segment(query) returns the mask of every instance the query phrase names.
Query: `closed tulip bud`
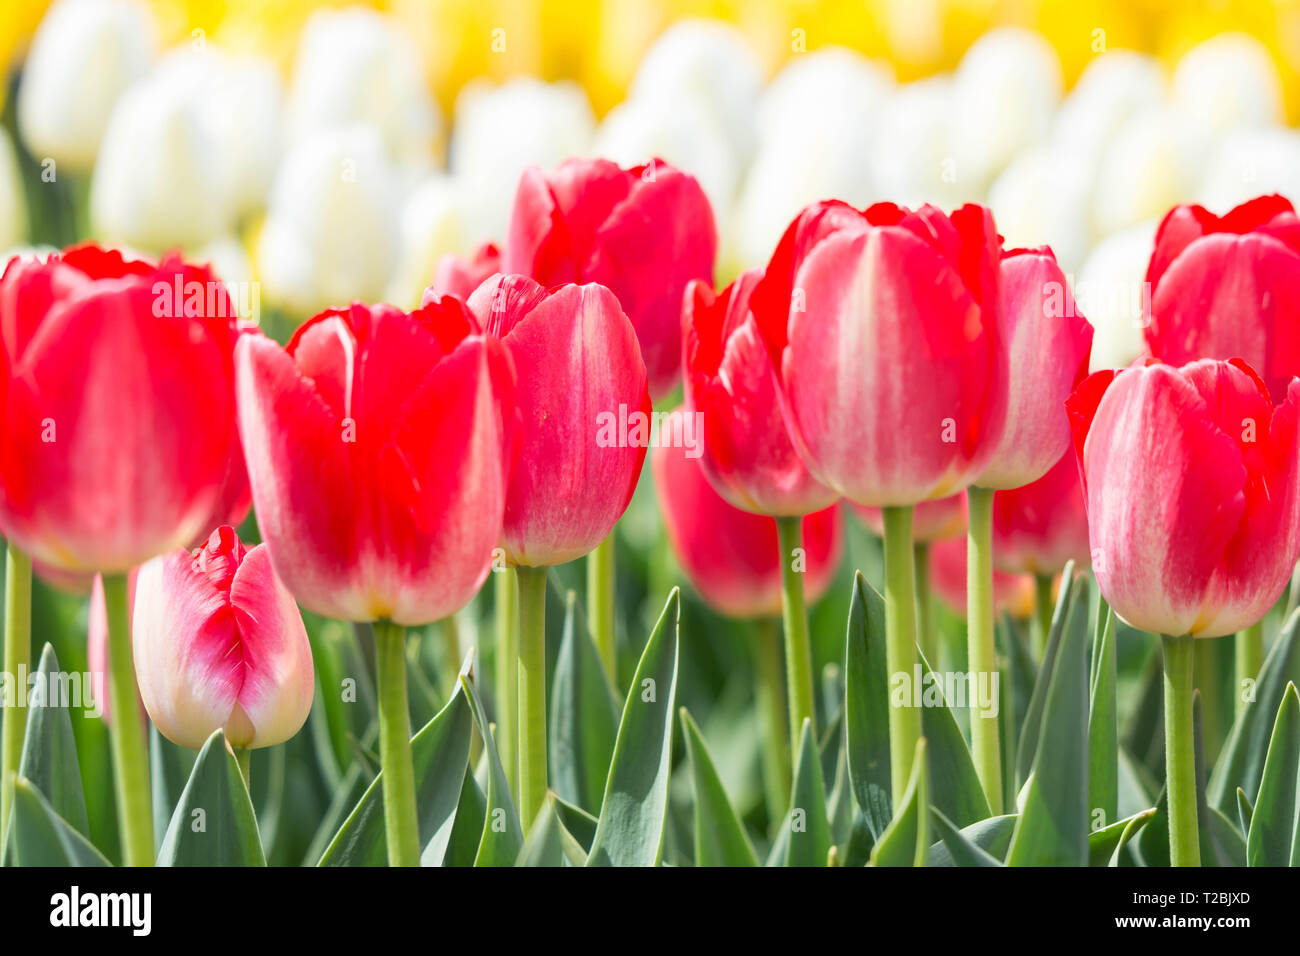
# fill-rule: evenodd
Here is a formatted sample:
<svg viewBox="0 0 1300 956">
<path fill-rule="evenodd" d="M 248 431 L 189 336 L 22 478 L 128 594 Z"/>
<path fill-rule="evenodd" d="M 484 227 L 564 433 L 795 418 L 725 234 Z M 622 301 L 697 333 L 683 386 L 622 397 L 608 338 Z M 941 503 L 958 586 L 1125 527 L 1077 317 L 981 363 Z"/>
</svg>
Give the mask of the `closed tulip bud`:
<svg viewBox="0 0 1300 956">
<path fill-rule="evenodd" d="M 144 704 L 154 725 L 172 742 L 197 750 L 219 728 L 233 748 L 260 748 L 284 742 L 295 735 L 310 714 L 315 682 L 310 644 L 297 605 L 273 569 L 265 544 L 248 549 L 228 525 L 214 531 L 204 546 L 191 553 L 182 549 L 155 558 L 141 568 L 137 580 L 132 632 L 136 678 Z"/>
<path fill-rule="evenodd" d="M 1050 139 L 1065 151 L 1085 157 L 1093 163 L 1131 116 L 1158 107 L 1164 102 L 1167 84 L 1163 67 L 1154 56 L 1126 50 L 1109 50 L 1102 56 L 1093 57 L 1056 113 Z"/>
<path fill-rule="evenodd" d="M 707 198 L 695 178 L 659 161 L 626 170 L 606 160 L 569 160 L 548 174 L 531 167 L 519 181 L 502 258 L 504 272 L 528 275 L 547 287 L 572 283 L 599 283 L 612 291 L 635 328 L 649 377 L 651 398 L 662 398 L 676 386 L 681 373 L 681 308 L 685 286 L 694 278 L 712 282 L 717 235 Z"/>
<path fill-rule="evenodd" d="M 1070 446 L 1070 428 L 1063 404 L 1087 372 L 1093 329 L 1079 311 L 1067 281 L 1049 248 L 1015 251 L 1004 254 L 1001 265 L 999 328 L 1002 348 L 1007 352 L 1007 421 L 993 457 L 975 484 L 988 488 L 1018 488 L 1043 476 Z"/>
<path fill-rule="evenodd" d="M 1006 416 L 1006 352 L 998 346 L 999 241 L 988 209 L 970 204 L 947 216 L 929 205 L 914 212 L 887 203 L 860 212 L 842 203 L 825 202 L 806 209 L 787 230 L 750 302 L 780 375 L 791 431 L 814 476 L 846 498 L 872 506 L 903 506 L 959 492 L 985 470 L 1001 436 Z"/>
<path fill-rule="evenodd" d="M 1085 157 L 1054 145 L 1033 147 L 1017 156 L 995 180 L 989 191 L 989 202 L 1007 247 L 1049 247 L 1064 271 L 1071 272 L 1077 268 L 1091 245 L 1091 215 L 1095 168 Z"/>
<path fill-rule="evenodd" d="M 501 271 L 500 252 L 494 243 L 485 243 L 469 258 L 449 254 L 441 258 L 434 273 L 433 283 L 424 293 L 422 305 L 446 295 L 450 295 L 467 302 L 472 293 L 490 277 Z"/>
<path fill-rule="evenodd" d="M 203 121 L 199 105 L 191 90 L 160 73 L 135 85 L 120 98 L 106 130 L 91 186 L 90 211 L 97 234 L 108 240 L 159 253 L 179 246 L 189 251 L 223 233 L 234 218 L 223 187 L 223 170 L 218 157 L 218 144 Z"/>
<path fill-rule="evenodd" d="M 515 398 L 523 426 L 506 499 L 503 538 L 508 561 L 534 567 L 561 564 L 590 552 L 608 536 L 632 498 L 646 454 L 646 442 L 619 430 L 618 423 L 640 416 L 648 422 L 651 411 L 646 372 L 633 327 L 611 292 L 600 285 L 565 285 L 548 291 L 528 277 L 496 275 L 470 296 L 468 305 L 487 333 L 501 339 L 513 362 L 517 378 Z"/>
<path fill-rule="evenodd" d="M 529 77 L 519 77 L 496 86 L 485 80 L 472 81 L 461 90 L 456 101 L 456 120 L 452 138 L 450 163 L 460 190 L 465 194 L 469 215 L 469 241 L 480 242 L 505 234 L 513 198 L 523 171 L 530 166 L 550 169 L 571 156 L 585 155 L 589 152 L 596 124 L 592 108 L 582 87 L 571 81 L 548 83 Z"/>
<path fill-rule="evenodd" d="M 703 426 L 703 467 L 714 487 L 734 506 L 760 514 L 797 516 L 826 508 L 839 496 L 811 476 L 790 438 L 779 403 L 779 380 L 750 307 L 750 297 L 763 275 L 762 270 L 750 270 L 717 295 L 704 282 L 693 282 L 687 289 L 684 310 L 684 371 L 686 407 L 697 414 Z"/>
<path fill-rule="evenodd" d="M 312 13 L 302 30 L 286 103 L 288 138 L 294 144 L 314 138 L 323 131 L 361 124 L 377 132 L 389 163 L 406 171 L 422 169 L 432 162 L 441 131 L 441 118 L 428 93 L 416 47 L 398 22 L 369 9 L 355 7 L 343 10 L 320 9 Z"/>
<path fill-rule="evenodd" d="M 387 305 L 326 311 L 299 327 L 286 349 L 261 334 L 243 335 L 236 350 L 239 423 L 259 525 L 279 577 L 304 607 L 323 615 L 350 621 L 389 619 L 404 626 L 425 623 L 451 615 L 471 599 L 489 572 L 493 550 L 500 538 L 514 431 L 513 369 L 503 344 L 483 334 L 460 302 L 447 298 L 409 314 Z"/>
<path fill-rule="evenodd" d="M 776 518 L 737 509 L 720 496 L 705 475 L 698 458 L 689 457 L 686 448 L 661 443 L 652 448 L 651 460 L 658 500 L 674 555 L 693 585 L 707 603 L 726 616 L 742 618 L 779 615 L 782 608 L 782 561 L 800 562 L 795 569 L 805 574 L 804 591 L 810 603 L 824 595 L 832 580 L 843 549 L 841 519 L 836 505 L 802 518 L 803 555 L 781 555 Z M 674 420 L 686 413 L 681 408 L 671 413 Z"/>
<path fill-rule="evenodd" d="M 1173 636 L 1213 637 L 1236 632 L 1258 621 L 1278 598 L 1292 574 L 1300 547 L 1300 468 L 1296 455 L 1300 382 L 1293 379 L 1282 402 L 1275 407 L 1262 380 L 1244 361 L 1200 360 L 1179 368 L 1156 363 L 1092 375 L 1079 386 L 1069 403 L 1088 519 L 1094 572 L 1103 595 L 1120 617 L 1138 629 Z"/>
<path fill-rule="evenodd" d="M 131 0 L 60 0 L 49 8 L 36 33 L 21 76 L 17 105 L 20 134 L 30 153 L 39 158 L 49 158 L 73 173 L 87 173 L 94 164 L 115 103 L 128 86 L 145 73 L 156 46 L 155 30 L 146 6 Z"/>
<path fill-rule="evenodd" d="M 1224 32 L 1205 41 L 1188 52 L 1177 64 L 1171 84 L 1171 94 L 1175 109 L 1199 148 L 1212 146 L 1226 131 L 1239 126 L 1266 126 L 1285 123 L 1284 96 L 1280 77 L 1268 49 L 1259 39 L 1242 32 Z"/>
<path fill-rule="evenodd" d="M 881 107 L 877 138 L 869 155 L 878 192 L 908 206 L 920 205 L 927 202 L 942 205 L 958 205 L 965 197 L 957 176 L 951 148 L 952 82 L 950 77 L 940 75 L 899 86 Z"/>
<path fill-rule="evenodd" d="M 928 579 L 934 593 L 949 610 L 964 618 L 967 614 L 968 602 L 966 585 L 968 572 L 967 541 L 965 537 L 944 538 L 931 544 L 928 550 L 929 570 Z M 1006 612 L 1019 619 L 1028 618 L 1034 607 L 1034 579 L 1028 574 L 1013 574 L 994 569 L 992 577 L 992 592 L 995 609 Z"/>
<path fill-rule="evenodd" d="M 992 510 L 993 561 L 1005 572 L 1053 576 L 1061 571 L 1071 559 L 1081 568 L 1088 566 L 1090 555 L 1087 520 L 1073 447 L 1067 447 L 1060 460 L 1039 479 L 1023 487 L 997 492 L 994 496 Z"/>
<path fill-rule="evenodd" d="M 1262 194 L 1277 193 L 1286 196 L 1300 196 L 1300 131 L 1279 127 L 1236 129 L 1226 136 L 1205 167 L 1197 195 L 1207 208 L 1230 209 Z"/>
<path fill-rule="evenodd" d="M 1106 236 L 1159 217 L 1175 204 L 1184 200 L 1194 186 L 1199 168 L 1198 158 L 1209 148 L 1195 146 L 1188 131 L 1170 107 L 1158 106 L 1136 113 L 1120 126 L 1100 156 L 1097 167 L 1092 214 L 1096 234 Z"/>
<path fill-rule="evenodd" d="M 155 265 L 85 245 L 45 259 L 14 259 L 0 280 L 0 349 L 5 353 L 0 382 L 3 441 L 0 445 L 0 525 L 9 539 L 37 561 L 65 571 L 122 573 L 154 556 L 191 543 L 218 509 L 228 483 L 238 484 L 234 399 L 235 309 L 224 287 L 208 269 L 189 266 L 172 256 Z"/>
<path fill-rule="evenodd" d="M 1145 279 L 1151 288 L 1150 321 L 1144 333 L 1151 355 L 1167 363 L 1182 364 L 1198 358 L 1242 358 L 1262 375 L 1275 401 L 1284 399 L 1293 376 L 1300 374 L 1300 339 L 1294 318 L 1300 309 L 1300 220 L 1289 201 L 1279 195 L 1254 199 L 1219 217 L 1198 206 L 1178 206 L 1169 213 L 1160 225 Z"/>
<path fill-rule="evenodd" d="M 389 283 L 386 301 L 406 307 L 418 302 L 441 260 L 465 249 L 468 219 L 459 181 L 445 174 L 435 172 L 423 181 L 401 201 L 398 222 L 398 254 Z"/>
<path fill-rule="evenodd" d="M 912 521 L 913 540 L 917 543 L 927 543 L 963 535 L 966 528 L 965 494 L 957 494 L 948 497 L 921 502 L 915 506 Z M 882 509 L 847 501 L 849 507 L 876 536 L 884 538 L 884 529 Z"/>
<path fill-rule="evenodd" d="M 1143 336 L 1150 290 L 1145 280 L 1145 268 L 1153 247 L 1155 222 L 1136 226 L 1101 240 L 1090 252 L 1079 272 L 1074 292 L 1081 310 L 1095 327 L 1089 367 L 1092 371 L 1125 367 L 1145 351 Z"/>
<path fill-rule="evenodd" d="M 272 189 L 267 217 L 256 251 L 257 268 L 267 297 L 300 316 L 355 300 L 375 301 L 387 292 L 398 248 L 398 211 L 393 170 L 375 131 L 356 126 L 323 131 L 298 143 L 286 154 Z"/>
</svg>

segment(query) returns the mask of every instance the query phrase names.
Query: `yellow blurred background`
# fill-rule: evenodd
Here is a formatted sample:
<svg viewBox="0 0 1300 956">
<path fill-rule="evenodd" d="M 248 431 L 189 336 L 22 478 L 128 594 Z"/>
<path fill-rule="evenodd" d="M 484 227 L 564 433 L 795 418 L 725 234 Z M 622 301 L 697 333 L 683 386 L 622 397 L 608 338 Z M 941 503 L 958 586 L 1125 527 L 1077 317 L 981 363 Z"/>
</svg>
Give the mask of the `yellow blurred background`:
<svg viewBox="0 0 1300 956">
<path fill-rule="evenodd" d="M 570 77 L 584 84 L 599 114 L 620 101 L 644 52 L 667 25 L 685 16 L 715 16 L 737 24 L 772 73 L 792 54 L 830 45 L 846 46 L 892 62 L 901 81 L 952 68 L 972 42 L 991 27 L 1003 24 L 1030 26 L 1046 36 L 1059 53 L 1067 82 L 1072 82 L 1096 54 L 1115 47 L 1153 52 L 1171 64 L 1198 42 L 1228 29 L 1251 33 L 1268 46 L 1284 82 L 1289 119 L 1300 120 L 1300 0 L 858 0 L 483 0 L 382 0 L 368 4 L 400 18 L 421 50 L 431 89 L 446 107 L 466 81 L 479 75 L 499 79 L 527 73 L 550 80 Z M 179 42 L 202 35 L 230 48 L 262 53 L 288 66 L 302 25 L 314 8 L 356 6 L 356 0 L 317 2 L 298 0 L 151 0 L 166 41 Z M 47 0 L 2 0 L 0 19 L 0 65 L 17 61 L 48 4 Z"/>
</svg>

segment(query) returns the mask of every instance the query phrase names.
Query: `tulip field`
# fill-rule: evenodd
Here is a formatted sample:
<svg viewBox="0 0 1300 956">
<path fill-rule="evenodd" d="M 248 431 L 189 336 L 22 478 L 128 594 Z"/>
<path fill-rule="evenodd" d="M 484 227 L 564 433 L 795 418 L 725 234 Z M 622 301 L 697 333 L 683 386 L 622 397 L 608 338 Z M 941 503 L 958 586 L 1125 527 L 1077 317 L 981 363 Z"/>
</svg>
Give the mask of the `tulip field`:
<svg viewBox="0 0 1300 956">
<path fill-rule="evenodd" d="M 798 867 L 1096 867 L 1095 919 L 1157 918 L 1176 928 L 1250 927 L 1249 895 L 1234 873 L 1173 884 L 1152 869 L 1300 867 L 1300 130 L 1300 60 L 1290 42 L 1300 5 L 1191 3 L 975 10 L 971 4 L 751 5 L 554 3 L 183 4 L 162 0 L 52 0 L 0 24 L 0 531 L 6 547 L 0 688 L 0 867 L 42 869 L 36 923 L 152 932 L 137 895 L 112 913 L 94 888 L 149 887 L 117 867 Z M 998 879 L 967 891 L 1004 905 Z"/>
</svg>

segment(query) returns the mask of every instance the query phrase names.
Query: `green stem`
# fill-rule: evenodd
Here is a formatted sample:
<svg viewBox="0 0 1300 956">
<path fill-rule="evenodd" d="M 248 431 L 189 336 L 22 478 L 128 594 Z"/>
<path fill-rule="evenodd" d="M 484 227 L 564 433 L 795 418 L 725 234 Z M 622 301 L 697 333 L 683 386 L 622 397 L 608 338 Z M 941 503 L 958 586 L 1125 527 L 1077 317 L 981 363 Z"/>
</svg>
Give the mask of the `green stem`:
<svg viewBox="0 0 1300 956">
<path fill-rule="evenodd" d="M 784 674 L 781 644 L 775 620 L 764 618 L 756 621 L 756 653 L 758 674 L 757 695 L 763 727 L 763 776 L 769 819 L 775 821 L 782 819 L 788 808 L 791 783 L 790 742 L 787 733 Z"/>
<path fill-rule="evenodd" d="M 240 747 L 236 747 L 231 749 L 235 758 L 246 787 L 251 795 L 251 749 Z"/>
<path fill-rule="evenodd" d="M 1164 676 L 1164 706 L 1170 858 L 1172 867 L 1200 866 L 1193 715 L 1194 638 L 1163 636 L 1162 641 Z"/>
<path fill-rule="evenodd" d="M 592 635 L 611 684 L 615 688 L 620 687 L 616 664 L 615 615 L 615 546 L 614 531 L 587 557 L 587 616 Z"/>
<path fill-rule="evenodd" d="M 378 697 L 381 773 L 388 858 L 390 866 L 419 866 L 420 848 L 411 740 L 405 653 L 405 628 L 389 621 L 379 621 L 374 624 L 378 680 Z"/>
<path fill-rule="evenodd" d="M 518 766 L 516 730 L 518 723 L 518 589 L 515 569 L 508 568 L 494 573 L 496 627 L 497 631 L 496 677 L 496 740 L 510 790 L 518 804 Z"/>
<path fill-rule="evenodd" d="M 782 610 L 785 640 L 786 674 L 791 753 L 797 752 L 804 719 L 811 720 L 814 741 L 816 737 L 816 722 L 811 644 L 801 571 L 794 570 L 794 553 L 802 550 L 802 516 L 776 518 L 781 559 L 783 592 Z"/>
<path fill-rule="evenodd" d="M 153 827 L 146 737 L 141 716 L 134 668 L 129 613 L 128 580 L 126 575 L 103 575 L 108 627 L 109 702 L 112 719 L 111 739 L 115 773 L 118 825 L 124 861 L 127 866 L 151 866 L 154 861 Z"/>
<path fill-rule="evenodd" d="M 13 689 L 12 707 L 6 707 L 0 749 L 0 846 L 8 833 L 8 820 L 12 804 L 14 779 L 19 766 L 26 725 L 26 674 L 31 668 L 31 560 L 10 543 L 7 549 L 4 636 L 4 669 Z"/>
<path fill-rule="evenodd" d="M 1052 575 L 1036 574 L 1035 579 L 1035 596 L 1036 624 L 1035 641 L 1037 658 L 1040 662 L 1045 658 L 1054 610 L 1053 589 L 1053 579 Z"/>
<path fill-rule="evenodd" d="M 521 566 L 517 569 L 519 633 L 518 643 L 519 771 L 519 803 L 523 826 L 526 832 L 543 804 L 547 787 L 547 745 L 545 616 L 546 612 L 547 568 Z"/>
<path fill-rule="evenodd" d="M 932 668 L 936 669 L 940 667 L 938 639 L 935 630 L 933 600 L 929 577 L 929 544 L 925 542 L 916 542 L 913 549 L 917 613 L 918 646 Z"/>
<path fill-rule="evenodd" d="M 1263 621 L 1261 620 L 1236 635 L 1235 642 L 1236 679 L 1235 696 L 1235 712 L 1239 715 L 1246 705 L 1245 680 L 1254 680 L 1258 675 L 1264 659 Z"/>
<path fill-rule="evenodd" d="M 900 674 L 912 682 L 917 659 L 915 614 L 916 608 L 912 530 L 913 507 L 905 506 L 883 508 L 884 534 L 886 640 L 886 668 L 891 681 Z M 892 801 L 896 812 L 901 808 L 909 780 L 917 742 L 921 734 L 921 714 L 919 707 L 906 705 L 889 708 L 889 728 Z"/>
<path fill-rule="evenodd" d="M 991 686 L 997 669 L 994 635 L 993 570 L 992 559 L 992 490 L 972 486 L 968 491 L 967 597 L 968 601 L 968 668 L 974 678 Z M 1003 785 L 998 721 L 996 717 L 973 709 L 971 713 L 972 755 L 977 773 L 994 814 L 1001 814 Z"/>
</svg>

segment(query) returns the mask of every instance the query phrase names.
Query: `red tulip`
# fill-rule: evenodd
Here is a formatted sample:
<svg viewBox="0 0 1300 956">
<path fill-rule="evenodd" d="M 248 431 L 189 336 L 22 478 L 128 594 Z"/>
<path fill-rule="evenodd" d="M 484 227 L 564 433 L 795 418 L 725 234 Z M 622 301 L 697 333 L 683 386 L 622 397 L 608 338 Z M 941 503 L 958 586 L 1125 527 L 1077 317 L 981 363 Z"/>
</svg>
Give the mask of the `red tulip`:
<svg viewBox="0 0 1300 956">
<path fill-rule="evenodd" d="M 734 617 L 776 616 L 782 612 L 782 557 L 775 518 L 737 509 L 720 496 L 705 475 L 698 458 L 689 457 L 684 448 L 659 443 L 650 454 L 659 501 L 670 543 L 679 563 L 704 600 L 722 613 Z M 829 588 L 842 552 L 842 532 L 838 508 L 833 506 L 803 517 L 802 528 L 806 578 L 805 593 L 809 602 L 817 601 Z M 683 414 L 682 408 L 671 413 L 675 419 Z"/>
<path fill-rule="evenodd" d="M 1294 319 L 1300 311 L 1300 221 L 1288 200 L 1276 195 L 1257 198 L 1218 218 L 1200 206 L 1185 205 L 1174 208 L 1160 225 L 1146 277 L 1150 292 L 1149 323 L 1144 333 L 1152 356 L 1177 366 L 1201 358 L 1242 358 L 1261 374 L 1275 403 L 1286 399 L 1292 376 L 1300 375 L 1300 326 Z"/>
<path fill-rule="evenodd" d="M 992 510 L 993 560 L 999 568 L 1008 572 L 1025 572 L 1037 575 L 1054 575 L 1062 571 L 1068 561 L 1073 560 L 1082 568 L 1087 566 L 1090 555 L 1087 519 L 1074 451 L 1071 446 L 1042 478 L 1021 488 L 995 492 Z"/>
<path fill-rule="evenodd" d="M 503 533 L 507 560 L 515 564 L 546 566 L 567 562 L 590 552 L 608 536 L 631 500 L 645 457 L 647 445 L 604 430 L 601 424 L 639 414 L 649 419 L 651 411 L 646 372 L 634 330 L 612 293 L 601 285 L 565 285 L 548 291 L 528 277 L 496 275 L 472 294 L 467 304 L 489 334 L 501 338 L 511 356 L 517 376 L 516 402 L 524 425 L 506 499 Z"/>
<path fill-rule="evenodd" d="M 314 690 L 312 654 L 298 606 L 274 572 L 265 544 L 247 550 L 230 526 L 215 529 L 205 545 L 191 554 L 183 548 L 151 560 L 139 570 L 132 629 L 136 678 L 147 711 L 160 732 L 175 743 L 198 750 L 214 730 L 222 729 L 233 747 L 258 748 L 284 742 L 299 731 L 310 711 Z"/>
<path fill-rule="evenodd" d="M 1000 341 L 1007 354 L 1007 415 L 1005 428 L 994 454 L 976 483 L 985 488 L 1006 489 L 1022 487 L 1042 477 L 1070 447 L 1070 427 L 1063 403 L 1087 373 L 1093 334 L 1092 326 L 1079 314 L 1066 279 L 1049 247 L 1031 250 L 1014 250 L 1003 255 L 1000 272 Z"/>
<path fill-rule="evenodd" d="M 15 258 L 0 279 L 0 420 L 4 440 L 0 444 L 0 525 L 8 537 L 41 564 L 60 571 L 119 573 L 194 539 L 220 505 L 237 452 L 232 353 L 236 337 L 236 310 L 225 288 L 208 269 L 186 265 L 172 255 L 156 265 L 87 245 L 42 259 Z"/>
<path fill-rule="evenodd" d="M 258 520 L 277 573 L 303 606 L 326 616 L 355 621 L 387 619 L 407 626 L 443 618 L 467 603 L 485 579 L 500 535 L 514 429 L 513 369 L 503 344 L 482 332 L 461 302 L 449 297 L 408 314 L 388 305 L 325 311 L 298 328 L 286 350 L 261 334 L 243 336 L 236 351 L 239 420 Z"/>
<path fill-rule="evenodd" d="M 998 346 L 998 278 L 1000 247 L 990 212 L 970 204 L 947 216 L 927 205 L 914 212 L 889 204 L 876 204 L 862 213 L 838 201 L 809 206 L 789 227 L 750 302 L 781 378 L 793 436 L 816 477 L 849 499 L 873 506 L 903 506 L 959 492 L 983 472 L 1000 438 L 1006 411 L 1005 356 Z"/>
<path fill-rule="evenodd" d="M 712 282 L 717 241 L 713 213 L 703 190 L 694 178 L 659 160 L 625 170 L 608 160 L 570 159 L 548 174 L 533 166 L 522 175 L 512 209 L 501 271 L 528 275 L 548 287 L 572 283 L 599 283 L 613 291 L 635 328 L 649 376 L 651 397 L 657 400 L 673 390 L 681 372 L 681 311 L 684 289 L 692 278 Z"/>
<path fill-rule="evenodd" d="M 1244 361 L 1201 360 L 1178 368 L 1156 363 L 1094 374 L 1083 382 L 1069 402 L 1086 504 L 1095 575 L 1102 592 L 1118 615 L 1135 627 L 1164 635 L 1210 637 L 1239 631 L 1259 620 L 1286 587 L 1300 550 L 1300 469 L 1296 460 L 1300 380 L 1292 380 L 1285 400 L 1274 408 L 1264 383 Z"/>
<path fill-rule="evenodd" d="M 494 243 L 484 243 L 469 259 L 453 254 L 444 255 L 437 264 L 432 284 L 424 293 L 423 306 L 445 295 L 451 295 L 465 302 L 476 288 L 492 275 L 502 270 L 499 248 Z"/>
<path fill-rule="evenodd" d="M 964 618 L 968 607 L 966 588 L 968 566 L 967 559 L 967 538 L 957 537 L 933 542 L 929 549 L 929 581 L 936 596 L 952 611 Z M 1003 610 L 1019 618 L 1027 617 L 1034 605 L 1034 583 L 1032 577 L 1022 574 L 1013 574 L 995 570 L 993 574 L 993 598 L 996 609 Z"/>
<path fill-rule="evenodd" d="M 957 494 L 948 497 L 921 502 L 914 507 L 912 528 L 914 543 L 926 543 L 962 535 L 966 527 L 965 495 Z M 884 529 L 882 510 L 848 501 L 849 507 L 876 536 L 884 538 Z"/>
<path fill-rule="evenodd" d="M 764 274 L 760 268 L 744 273 L 718 295 L 705 282 L 695 281 L 687 288 L 683 321 L 683 359 L 686 405 L 701 416 L 704 437 L 702 463 L 715 488 L 734 506 L 761 514 L 798 516 L 827 507 L 839 496 L 812 477 L 792 443 L 779 403 L 779 382 L 749 304 L 751 293 Z"/>
</svg>

